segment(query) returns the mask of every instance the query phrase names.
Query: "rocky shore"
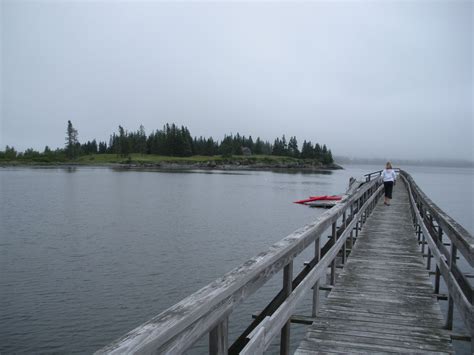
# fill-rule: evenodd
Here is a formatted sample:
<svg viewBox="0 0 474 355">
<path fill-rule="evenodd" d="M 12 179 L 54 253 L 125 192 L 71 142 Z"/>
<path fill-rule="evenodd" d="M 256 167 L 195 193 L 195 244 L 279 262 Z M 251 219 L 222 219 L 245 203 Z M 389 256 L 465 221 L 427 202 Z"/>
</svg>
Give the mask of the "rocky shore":
<svg viewBox="0 0 474 355">
<path fill-rule="evenodd" d="M 315 164 L 300 162 L 271 163 L 255 162 L 231 161 L 209 161 L 207 162 L 185 163 L 179 162 L 139 163 L 115 164 L 116 168 L 131 169 L 147 169 L 180 170 L 269 170 L 283 170 L 306 171 L 339 170 L 344 168 L 343 167 L 334 163 L 326 165 L 322 164 Z"/>
<path fill-rule="evenodd" d="M 90 163 L 80 162 L 76 163 L 68 162 L 66 163 L 62 162 L 40 163 L 31 162 L 27 163 L 21 162 L 0 162 L 0 167 L 34 167 L 38 168 L 43 167 L 62 167 L 66 168 L 71 167 L 105 167 L 121 169 L 179 170 L 232 170 L 236 171 L 240 170 L 271 171 L 317 171 L 340 170 L 344 167 L 334 163 L 326 165 L 312 162 L 263 162 L 223 160 L 219 161 L 209 160 L 211 161 L 199 162 L 137 162 L 133 161 L 129 162 L 111 163 Z"/>
</svg>

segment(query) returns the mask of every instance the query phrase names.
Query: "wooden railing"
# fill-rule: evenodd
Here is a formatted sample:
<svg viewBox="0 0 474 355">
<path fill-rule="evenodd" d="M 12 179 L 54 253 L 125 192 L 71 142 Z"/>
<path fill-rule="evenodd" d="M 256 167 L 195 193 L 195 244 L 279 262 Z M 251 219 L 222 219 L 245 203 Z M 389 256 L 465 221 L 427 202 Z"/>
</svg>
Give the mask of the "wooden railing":
<svg viewBox="0 0 474 355">
<path fill-rule="evenodd" d="M 204 336 L 209 335 L 209 353 L 214 354 L 239 353 L 249 354 L 260 353 L 267 348 L 274 337 L 281 332 L 281 353 L 285 354 L 289 352 L 290 319 L 297 304 L 305 293 L 313 289 L 313 317 L 318 310 L 320 281 L 326 275 L 326 271 L 330 266 L 331 272 L 330 282 L 333 286 L 335 281 L 336 258 L 340 255 L 343 264 L 360 229 L 375 206 L 382 190 L 379 179 L 369 179 L 360 186 L 355 181 L 352 190 L 334 207 L 324 213 L 313 222 L 297 230 L 258 255 L 183 300 L 99 351 L 97 353 L 119 354 L 124 353 L 181 353 L 192 347 L 194 343 Z M 255 292 L 271 278 L 283 268 L 283 289 L 257 317 L 233 344 L 229 346 L 228 335 L 228 322 L 229 316 L 235 307 Z M 308 262 L 297 276 L 293 278 L 293 261 L 301 252 L 310 247 L 314 248 L 314 258 Z M 322 247 L 321 241 L 330 228 L 332 237 Z"/>
<path fill-rule="evenodd" d="M 448 291 L 448 303 L 446 321 L 446 328 L 452 330 L 454 305 L 456 306 L 469 334 L 472 352 L 474 354 L 474 325 L 473 288 L 468 279 L 474 276 L 472 272 L 468 273 L 465 269 L 474 267 L 474 237 L 443 211 L 432 201 L 425 194 L 418 186 L 410 175 L 404 171 L 400 172 L 408 187 L 412 210 L 413 221 L 423 255 L 427 258 L 427 269 L 432 270 L 431 262 L 433 258 L 436 264 L 435 268 L 434 293 L 440 295 L 440 281 L 441 275 Z M 459 266 L 459 259 L 465 260 L 464 271 Z"/>
<path fill-rule="evenodd" d="M 382 172 L 382 170 L 377 170 L 379 171 L 372 172 L 364 175 L 366 181 L 370 181 L 374 179 L 375 178 L 379 178 Z M 400 173 L 400 169 L 398 168 L 394 168 L 393 170 L 398 174 Z"/>
</svg>

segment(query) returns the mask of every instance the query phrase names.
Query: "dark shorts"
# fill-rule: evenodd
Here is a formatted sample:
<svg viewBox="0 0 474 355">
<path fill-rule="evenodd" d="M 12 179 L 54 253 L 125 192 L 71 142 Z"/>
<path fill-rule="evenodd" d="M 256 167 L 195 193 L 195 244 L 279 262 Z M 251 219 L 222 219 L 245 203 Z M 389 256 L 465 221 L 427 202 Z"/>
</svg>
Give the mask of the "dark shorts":
<svg viewBox="0 0 474 355">
<path fill-rule="evenodd" d="M 394 181 L 386 181 L 388 182 L 384 182 L 384 187 L 385 197 L 386 197 L 391 199 L 392 198 L 393 182 Z"/>
</svg>

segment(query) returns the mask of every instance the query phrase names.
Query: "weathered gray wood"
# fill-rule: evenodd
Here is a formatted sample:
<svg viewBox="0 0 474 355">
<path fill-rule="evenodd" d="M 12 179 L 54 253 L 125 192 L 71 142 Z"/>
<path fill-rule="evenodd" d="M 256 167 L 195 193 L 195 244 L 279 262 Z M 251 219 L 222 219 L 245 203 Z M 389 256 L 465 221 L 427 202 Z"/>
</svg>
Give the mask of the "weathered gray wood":
<svg viewBox="0 0 474 355">
<path fill-rule="evenodd" d="M 269 317 L 265 317 L 261 323 L 260 322 L 260 327 L 255 329 L 250 333 L 248 337 L 249 341 L 244 349 L 240 353 L 240 355 L 258 355 L 263 354 L 264 350 L 264 345 L 265 325 L 268 323 Z"/>
<path fill-rule="evenodd" d="M 473 307 L 463 292 L 455 275 L 451 271 L 456 255 L 450 254 L 450 260 L 452 255 L 453 264 L 449 265 L 447 264 L 451 262 L 444 257 L 436 246 L 436 244 L 428 230 L 426 225 L 422 221 L 420 213 L 415 210 L 416 217 L 419 222 L 422 231 L 426 238 L 429 246 L 432 250 L 433 257 L 436 261 L 439 271 L 446 283 L 449 293 L 450 304 L 454 303 L 458 308 L 465 324 L 471 335 L 474 334 L 474 312 Z M 410 195 L 411 204 L 415 205 L 414 197 Z M 456 244 L 452 243 L 452 250 L 457 250 Z M 410 193 L 411 191 L 411 186 L 407 186 Z M 447 327 L 451 323 L 448 319 Z M 448 317 L 451 311 L 448 311 Z"/>
<path fill-rule="evenodd" d="M 214 328 L 209 334 L 209 351 L 210 355 L 226 355 L 228 352 L 228 316 Z"/>
<path fill-rule="evenodd" d="M 340 273 L 335 285 L 307 333 L 296 354 L 324 352 L 357 353 L 389 352 L 402 353 L 453 353 L 449 332 L 443 328 L 444 320 L 432 288 L 428 272 L 419 251 L 415 230 L 413 229 L 408 192 L 402 183 L 398 183 L 394 190 L 394 198 L 390 207 L 379 204 L 367 219 L 348 259 L 346 268 Z"/>
<path fill-rule="evenodd" d="M 285 355 L 289 354 L 290 344 L 290 332 L 291 322 L 292 321 L 288 320 L 281 330 L 280 345 L 280 354 Z M 286 298 L 290 295 L 292 291 L 293 269 L 293 262 L 291 262 L 284 268 L 283 279 L 283 292 Z"/>
<path fill-rule="evenodd" d="M 342 264 L 344 265 L 346 261 L 347 254 L 346 253 L 346 244 L 348 243 L 344 243 L 342 251 Z M 344 230 L 346 227 L 346 211 L 344 211 L 342 219 L 342 223 Z"/>
<path fill-rule="evenodd" d="M 452 330 L 453 328 L 453 319 L 454 305 L 453 298 L 450 293 L 448 296 L 448 307 L 446 321 L 446 326 L 445 324 L 446 329 Z M 451 246 L 451 251 L 448 265 L 451 271 L 456 261 L 456 257 L 457 249 L 454 243 Z"/>
<path fill-rule="evenodd" d="M 333 285 L 335 284 L 336 273 L 335 270 L 336 266 L 336 262 L 334 259 L 331 263 L 331 267 L 330 284 Z M 331 241 L 334 246 L 337 240 L 337 234 L 336 223 L 338 222 L 334 221 L 332 225 L 332 234 L 331 232 L 332 237 Z"/>
<path fill-rule="evenodd" d="M 312 316 L 314 317 L 317 315 L 319 307 L 320 301 L 319 303 L 320 289 L 320 284 L 319 280 L 314 284 L 313 289 L 312 310 Z M 321 257 L 320 238 L 315 241 L 315 261 L 318 263 Z"/>
<path fill-rule="evenodd" d="M 265 327 L 265 331 L 264 335 L 265 339 L 265 349 L 269 346 L 272 340 L 277 335 L 279 330 L 291 317 L 297 305 L 311 286 L 326 273 L 327 268 L 338 254 L 343 245 L 346 241 L 349 235 L 351 229 L 355 224 L 358 219 L 353 219 L 348 225 L 344 232 L 339 237 L 336 242 L 315 267 L 310 272 L 303 281 L 299 284 L 271 317 L 265 325 L 260 325 Z M 365 210 L 372 201 L 379 195 L 378 193 L 382 191 L 381 187 L 376 191 L 379 192 L 368 199 L 359 212 L 358 216 L 365 212 Z M 246 346 L 243 350 L 247 350 Z"/>
<path fill-rule="evenodd" d="M 474 237 L 468 232 L 458 223 L 437 206 L 418 186 L 411 176 L 402 170 L 401 173 L 407 180 L 417 196 L 421 199 L 424 207 L 435 220 L 449 238 L 456 246 L 460 252 L 473 268 L 474 266 Z"/>
</svg>

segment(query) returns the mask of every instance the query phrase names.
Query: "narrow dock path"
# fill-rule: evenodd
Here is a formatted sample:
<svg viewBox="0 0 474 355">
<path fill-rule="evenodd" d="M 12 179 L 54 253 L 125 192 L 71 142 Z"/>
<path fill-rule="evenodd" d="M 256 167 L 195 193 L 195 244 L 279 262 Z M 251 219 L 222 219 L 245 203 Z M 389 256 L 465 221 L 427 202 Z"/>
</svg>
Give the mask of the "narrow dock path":
<svg viewBox="0 0 474 355">
<path fill-rule="evenodd" d="M 433 354 L 454 353 L 448 331 L 443 329 L 444 321 L 429 278 L 419 247 L 411 219 L 408 193 L 404 184 L 400 182 L 394 187 L 394 197 L 391 206 L 385 206 L 381 200 L 365 224 L 349 258 L 326 302 L 321 308 L 315 321 L 308 329 L 305 338 L 294 354 L 345 353 L 426 353 Z"/>
</svg>

